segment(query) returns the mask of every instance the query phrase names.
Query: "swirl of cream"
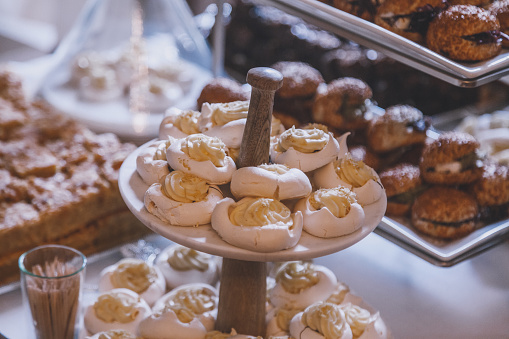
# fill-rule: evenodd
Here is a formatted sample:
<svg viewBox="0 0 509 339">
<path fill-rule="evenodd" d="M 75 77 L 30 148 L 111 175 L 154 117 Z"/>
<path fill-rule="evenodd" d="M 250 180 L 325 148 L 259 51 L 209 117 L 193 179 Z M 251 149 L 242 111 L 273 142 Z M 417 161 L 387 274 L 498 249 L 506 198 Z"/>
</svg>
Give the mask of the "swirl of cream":
<svg viewBox="0 0 509 339">
<path fill-rule="evenodd" d="M 154 268 L 149 266 L 148 264 L 142 261 L 125 259 L 120 263 L 118 265 L 112 273 L 110 277 L 111 282 L 114 288 L 127 288 L 140 294 L 146 291 L 149 287 L 157 278 L 157 274 Z"/>
<path fill-rule="evenodd" d="M 182 271 L 197 270 L 204 272 L 209 268 L 210 255 L 197 251 L 193 249 L 182 246 L 177 246 L 168 257 L 167 261 L 170 266 L 174 269 L 178 271 Z"/>
<path fill-rule="evenodd" d="M 231 211 L 229 217 L 233 225 L 240 226 L 262 226 L 274 224 L 291 226 L 293 222 L 291 216 L 291 210 L 279 201 L 269 198 L 262 198 L 246 197 L 239 201 Z"/>
<path fill-rule="evenodd" d="M 310 196 L 309 201 L 310 205 L 316 210 L 327 207 L 334 216 L 338 218 L 342 218 L 346 216 L 350 211 L 351 205 L 356 202 L 355 194 L 345 187 L 335 187 L 337 188 L 324 189 L 320 189 L 316 191 Z"/>
<path fill-rule="evenodd" d="M 302 311 L 298 309 L 289 309 L 281 308 L 276 311 L 276 316 L 275 314 L 277 325 L 280 329 L 286 332 L 290 331 L 289 330 L 290 322 L 295 315 L 300 312 Z"/>
<path fill-rule="evenodd" d="M 173 305 L 188 309 L 196 315 L 204 314 L 213 310 L 217 307 L 216 296 L 212 293 L 210 289 L 201 287 L 189 286 L 190 287 L 183 288 L 177 291 L 171 298 L 167 300 L 167 305 L 173 306 Z"/>
<path fill-rule="evenodd" d="M 302 127 L 302 129 L 313 129 L 315 128 L 323 131 L 326 133 L 330 132 L 329 131 L 328 127 L 326 125 L 317 123 L 309 123 Z"/>
<path fill-rule="evenodd" d="M 173 305 L 168 305 L 159 313 L 165 313 L 171 311 L 173 311 L 177 317 L 180 322 L 185 323 L 190 323 L 194 318 L 195 320 L 195 313 L 191 310 L 187 308 L 184 306 L 176 304 L 171 304 Z"/>
<path fill-rule="evenodd" d="M 188 135 L 195 134 L 200 132 L 198 126 L 198 120 L 200 116 L 200 112 L 192 110 L 186 110 L 181 112 L 174 118 L 173 125 L 183 132 Z M 164 125 L 164 118 L 162 123 Z"/>
<path fill-rule="evenodd" d="M 280 135 L 278 144 L 280 151 L 284 152 L 285 151 L 292 147 L 297 151 L 304 153 L 311 153 L 319 151 L 323 149 L 327 144 L 329 140 L 329 135 L 325 132 L 321 130 L 316 128 L 308 129 L 296 129 L 294 125 L 292 128 L 287 130 Z"/>
<path fill-rule="evenodd" d="M 347 325 L 344 312 L 336 305 L 329 303 L 318 302 L 308 307 L 303 312 L 301 320 L 304 325 L 323 335 L 325 339 L 332 339 L 341 338 L 348 325 Z"/>
<path fill-rule="evenodd" d="M 339 305 L 339 306 L 344 312 L 347 323 L 349 324 L 353 334 L 356 338 L 362 335 L 362 334 L 371 321 L 371 315 L 369 311 L 359 306 L 348 303 L 349 304 Z"/>
<path fill-rule="evenodd" d="M 210 185 L 203 179 L 191 174 L 176 170 L 167 175 L 164 180 L 164 184 L 162 186 L 162 191 L 167 197 L 177 201 L 187 203 L 203 201 L 207 196 Z"/>
<path fill-rule="evenodd" d="M 107 323 L 119 322 L 120 323 L 128 323 L 134 321 L 140 311 L 135 307 L 139 302 L 139 300 L 133 298 L 123 293 L 109 292 L 110 293 L 105 293 L 99 296 L 96 302 L 94 303 L 93 308 L 97 318 Z"/>
<path fill-rule="evenodd" d="M 314 265 L 310 263 L 300 262 L 289 262 L 279 269 L 276 275 L 276 283 L 281 284 L 286 291 L 293 294 L 296 294 L 315 285 L 320 281 L 318 273 L 314 270 Z"/>
<path fill-rule="evenodd" d="M 371 168 L 365 165 L 363 161 L 357 161 L 353 159 L 349 153 L 343 158 L 334 163 L 336 172 L 339 178 L 346 183 L 354 187 L 361 187 L 367 183 L 371 179 L 377 182 L 377 177 L 373 175 Z"/>
<path fill-rule="evenodd" d="M 262 164 L 258 166 L 258 167 L 268 171 L 273 172 L 280 175 L 284 174 L 290 171 L 290 168 L 287 166 L 283 164 Z"/>
<path fill-rule="evenodd" d="M 185 138 L 181 146 L 181 150 L 191 158 L 197 161 L 205 161 L 209 160 L 217 167 L 222 167 L 225 163 L 225 158 L 228 150 L 224 143 L 218 137 L 211 137 L 201 134 L 194 134 Z"/>
<path fill-rule="evenodd" d="M 240 119 L 247 118 L 249 106 L 249 101 L 234 101 L 234 102 L 212 105 L 213 109 L 211 119 L 213 124 L 217 126 L 222 126 L 232 121 Z"/>
</svg>

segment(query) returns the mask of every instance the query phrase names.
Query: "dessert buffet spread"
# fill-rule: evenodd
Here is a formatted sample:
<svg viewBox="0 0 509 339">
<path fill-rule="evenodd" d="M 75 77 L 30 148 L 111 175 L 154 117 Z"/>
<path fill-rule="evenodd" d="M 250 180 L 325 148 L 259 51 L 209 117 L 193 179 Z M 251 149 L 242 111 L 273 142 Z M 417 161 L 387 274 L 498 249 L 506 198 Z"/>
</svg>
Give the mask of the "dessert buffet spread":
<svg viewBox="0 0 509 339">
<path fill-rule="evenodd" d="M 40 102 L 28 102 L 23 95 L 21 82 L 12 74 L 4 72 L 0 74 L 0 240 L 0 286 L 19 279 L 18 259 L 23 252 L 43 244 L 56 243 L 76 248 L 88 255 L 108 249 L 146 234 L 147 230 L 128 210 L 119 193 L 117 180 L 120 166 L 127 155 L 135 149 L 135 145 L 122 143 L 112 134 L 95 134 L 80 124 L 56 112 Z"/>
<path fill-rule="evenodd" d="M 85 307 L 84 325 L 87 338 L 158 338 L 193 339 L 262 338 L 237 333 L 233 328 L 229 334 L 214 330 L 218 310 L 219 292 L 219 278 L 221 258 L 203 253 L 177 244 L 172 244 L 162 250 L 153 264 L 139 259 L 123 259 L 101 271 L 99 279 L 99 291 Z M 326 267 L 309 261 L 274 262 L 268 266 L 267 283 L 266 316 L 267 330 L 264 338 L 377 338 L 382 339 L 391 338 L 390 331 L 378 311 L 369 305 Z"/>
</svg>

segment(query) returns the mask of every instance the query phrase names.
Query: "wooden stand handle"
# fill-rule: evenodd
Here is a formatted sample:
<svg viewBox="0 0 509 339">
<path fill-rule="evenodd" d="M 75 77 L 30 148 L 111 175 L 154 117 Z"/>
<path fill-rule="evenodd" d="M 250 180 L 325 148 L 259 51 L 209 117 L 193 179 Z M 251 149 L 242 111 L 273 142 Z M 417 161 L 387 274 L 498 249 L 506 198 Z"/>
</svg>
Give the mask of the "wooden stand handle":
<svg viewBox="0 0 509 339">
<path fill-rule="evenodd" d="M 224 258 L 222 267 L 218 311 L 216 326 L 217 330 L 228 333 L 234 328 L 239 334 L 265 337 L 266 327 L 265 319 L 266 301 L 266 278 L 267 270 L 265 262 L 253 262 Z M 273 104 L 275 91 L 281 87 L 283 79 L 282 74 L 271 68 L 254 68 L 248 72 L 247 81 L 252 87 L 249 110 L 243 138 L 237 163 L 239 167 L 256 166 L 269 161 L 270 134 Z"/>
</svg>

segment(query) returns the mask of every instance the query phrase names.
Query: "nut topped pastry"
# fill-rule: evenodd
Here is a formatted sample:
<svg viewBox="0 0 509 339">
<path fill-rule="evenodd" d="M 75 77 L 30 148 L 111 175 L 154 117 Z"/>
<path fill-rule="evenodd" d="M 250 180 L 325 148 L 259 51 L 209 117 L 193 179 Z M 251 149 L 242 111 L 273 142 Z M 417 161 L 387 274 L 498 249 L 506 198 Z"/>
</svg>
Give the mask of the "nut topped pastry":
<svg viewBox="0 0 509 339">
<path fill-rule="evenodd" d="M 500 34 L 500 24 L 495 15 L 488 11 L 479 7 L 470 5 L 454 5 L 439 14 L 435 20 L 430 23 L 426 38 L 427 46 L 432 50 L 454 60 L 463 61 L 479 61 L 488 59 L 499 54 L 502 47 L 502 38 Z"/>
<path fill-rule="evenodd" d="M 447 132 L 442 134 L 435 140 L 428 142 L 424 147 L 419 167 L 424 180 L 429 183 L 450 185 L 471 183 L 479 178 L 482 173 L 482 162 L 479 158 L 477 152 L 479 145 L 478 141 L 472 136 L 466 133 L 460 132 Z"/>
</svg>

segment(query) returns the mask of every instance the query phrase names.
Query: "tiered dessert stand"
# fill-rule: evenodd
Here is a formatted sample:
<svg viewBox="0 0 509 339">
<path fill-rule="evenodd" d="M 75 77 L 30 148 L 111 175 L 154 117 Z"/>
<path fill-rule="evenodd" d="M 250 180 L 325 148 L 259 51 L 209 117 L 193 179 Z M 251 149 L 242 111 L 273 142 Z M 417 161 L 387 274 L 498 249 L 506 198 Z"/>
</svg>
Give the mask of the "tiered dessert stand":
<svg viewBox="0 0 509 339">
<path fill-rule="evenodd" d="M 375 203 L 365 207 L 366 220 L 363 226 L 352 234 L 335 238 L 324 239 L 315 237 L 303 232 L 299 243 L 291 249 L 270 253 L 254 252 L 233 246 L 223 241 L 209 224 L 195 227 L 185 227 L 169 225 L 148 212 L 144 207 L 143 196 L 148 187 L 136 173 L 136 156 L 147 144 L 139 148 L 126 159 L 121 168 L 119 182 L 120 191 L 127 205 L 136 217 L 149 228 L 155 232 L 179 244 L 223 258 L 216 329 L 228 333 L 234 328 L 239 333 L 265 337 L 266 288 L 267 262 L 274 262 L 311 259 L 340 251 L 360 241 L 375 229 L 385 213 L 387 201 L 385 194 Z M 281 73 L 269 68 L 254 68 L 248 72 L 247 81 L 252 87 L 248 116 L 238 162 L 238 167 L 256 166 L 269 161 L 270 130 L 274 93 L 282 84 L 283 78 Z"/>
</svg>

